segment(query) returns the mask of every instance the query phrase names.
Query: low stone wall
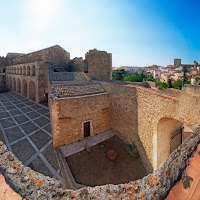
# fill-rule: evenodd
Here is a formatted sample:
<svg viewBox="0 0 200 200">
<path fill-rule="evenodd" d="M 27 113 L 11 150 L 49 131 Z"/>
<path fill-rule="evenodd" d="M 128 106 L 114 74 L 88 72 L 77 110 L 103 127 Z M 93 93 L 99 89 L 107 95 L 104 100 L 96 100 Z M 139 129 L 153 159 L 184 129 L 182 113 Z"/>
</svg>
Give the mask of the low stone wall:
<svg viewBox="0 0 200 200">
<path fill-rule="evenodd" d="M 18 193 L 23 197 L 27 199 L 48 199 L 53 198 L 54 200 L 63 199 L 61 200 L 70 199 L 102 199 L 106 200 L 111 199 L 121 199 L 125 200 L 132 199 L 141 199 L 148 200 L 152 199 L 156 200 L 163 199 L 167 196 L 170 190 L 180 178 L 183 170 L 187 167 L 187 161 L 194 151 L 200 141 L 200 125 L 183 143 L 182 145 L 178 147 L 160 167 L 153 173 L 139 180 L 131 182 L 124 184 L 114 185 L 110 184 L 105 186 L 87 187 L 75 191 L 71 190 L 62 190 L 60 187 L 60 182 L 35 172 L 28 167 L 24 167 L 20 161 L 10 152 L 9 152 L 4 144 L 0 141 L 0 170 L 3 175 L 10 186 Z"/>
<path fill-rule="evenodd" d="M 42 200 L 45 199 L 50 199 L 54 195 L 56 196 L 57 193 L 62 193 L 61 184 L 61 182 L 45 176 L 32 170 L 28 167 L 26 167 L 16 158 L 14 154 L 8 151 L 6 145 L 4 145 L 0 140 L 0 171 L 4 176 L 6 180 L 6 182 L 10 185 L 12 189 L 23 197 L 27 199 L 38 199 Z"/>
</svg>

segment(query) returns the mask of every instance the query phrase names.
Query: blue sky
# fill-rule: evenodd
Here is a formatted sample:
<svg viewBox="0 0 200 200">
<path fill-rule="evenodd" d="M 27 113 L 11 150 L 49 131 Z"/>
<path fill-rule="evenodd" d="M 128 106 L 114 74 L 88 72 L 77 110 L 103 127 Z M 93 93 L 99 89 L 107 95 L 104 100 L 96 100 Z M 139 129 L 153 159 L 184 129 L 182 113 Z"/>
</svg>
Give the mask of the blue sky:
<svg viewBox="0 0 200 200">
<path fill-rule="evenodd" d="M 113 66 L 129 65 L 130 66 L 143 66 L 155 64 L 162 65 L 173 64 L 173 58 L 181 58 L 183 63 L 193 63 L 194 59 L 200 62 L 200 28 L 199 24 L 200 20 L 200 2 L 192 0 L 188 1 L 180 0 L 0 0 L 0 17 L 1 21 L 0 32 L 0 55 L 5 56 L 7 52 L 20 52 L 27 53 L 57 44 L 61 46 L 69 52 L 70 52 L 71 58 L 84 56 L 87 51 L 94 48 L 107 51 L 113 55 Z"/>
</svg>

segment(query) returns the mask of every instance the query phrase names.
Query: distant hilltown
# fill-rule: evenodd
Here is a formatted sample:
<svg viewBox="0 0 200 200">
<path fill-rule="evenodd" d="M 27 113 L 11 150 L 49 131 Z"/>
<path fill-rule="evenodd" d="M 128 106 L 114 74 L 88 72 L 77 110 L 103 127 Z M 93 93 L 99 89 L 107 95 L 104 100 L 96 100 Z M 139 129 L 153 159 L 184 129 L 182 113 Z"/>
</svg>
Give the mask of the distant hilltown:
<svg viewBox="0 0 200 200">
<path fill-rule="evenodd" d="M 167 82 L 170 78 L 172 82 L 172 83 L 180 79 L 181 80 L 182 80 L 184 75 L 183 68 L 186 67 L 187 69 L 187 73 L 188 81 L 190 81 L 192 85 L 193 84 L 198 84 L 199 86 L 200 82 L 199 80 L 200 78 L 200 66 L 197 61 L 193 61 L 195 62 L 192 64 L 183 64 L 181 63 L 181 59 L 176 58 L 175 60 L 174 58 L 174 65 L 169 65 L 163 66 L 153 65 L 146 67 L 126 66 L 121 66 L 120 68 L 114 67 L 111 69 L 114 71 L 119 69 L 123 69 L 128 73 L 132 74 L 137 73 L 142 73 L 142 72 L 146 75 L 151 75 L 155 80 L 163 82 Z"/>
</svg>

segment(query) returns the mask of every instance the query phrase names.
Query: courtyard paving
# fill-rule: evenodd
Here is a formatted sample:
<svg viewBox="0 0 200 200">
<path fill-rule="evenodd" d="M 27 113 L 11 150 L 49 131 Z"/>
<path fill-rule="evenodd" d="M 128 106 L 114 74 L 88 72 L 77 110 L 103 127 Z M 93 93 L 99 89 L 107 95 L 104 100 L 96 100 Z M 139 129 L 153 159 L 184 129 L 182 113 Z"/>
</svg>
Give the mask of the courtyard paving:
<svg viewBox="0 0 200 200">
<path fill-rule="evenodd" d="M 49 112 L 48 108 L 33 101 L 13 91 L 8 92 L 0 94 L 0 140 L 4 142 L 10 151 L 13 152 L 18 159 L 21 160 L 24 165 L 30 167 L 34 170 L 48 176 L 58 179 L 62 181 L 58 164 L 57 165 L 56 155 L 52 145 L 52 139 L 51 128 L 50 123 Z"/>
</svg>

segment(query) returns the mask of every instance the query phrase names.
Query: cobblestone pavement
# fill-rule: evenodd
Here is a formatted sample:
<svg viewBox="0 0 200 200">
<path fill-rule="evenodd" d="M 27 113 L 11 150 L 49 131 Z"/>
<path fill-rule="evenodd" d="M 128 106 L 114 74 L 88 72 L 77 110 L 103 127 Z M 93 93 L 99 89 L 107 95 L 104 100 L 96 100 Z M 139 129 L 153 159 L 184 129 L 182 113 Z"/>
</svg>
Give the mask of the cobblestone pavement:
<svg viewBox="0 0 200 200">
<path fill-rule="evenodd" d="M 51 129 L 50 125 L 49 112 L 48 108 L 33 101 L 13 91 L 8 92 L 0 94 L 0 138 L 7 146 L 10 151 L 14 153 L 23 164 L 30 167 L 34 170 L 48 176 L 58 179 L 62 181 L 58 164 L 57 163 L 55 152 L 52 145 L 52 140 Z"/>
</svg>

